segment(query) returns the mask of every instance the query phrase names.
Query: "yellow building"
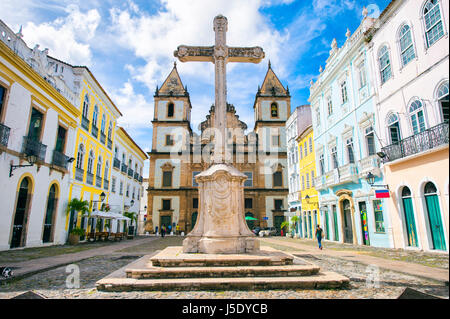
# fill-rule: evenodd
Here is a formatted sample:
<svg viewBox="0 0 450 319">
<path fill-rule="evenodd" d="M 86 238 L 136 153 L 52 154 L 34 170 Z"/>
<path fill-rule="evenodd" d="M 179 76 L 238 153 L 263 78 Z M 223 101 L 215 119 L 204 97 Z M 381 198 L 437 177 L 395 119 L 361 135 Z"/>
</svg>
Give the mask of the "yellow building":
<svg viewBox="0 0 450 319">
<path fill-rule="evenodd" d="M 72 167 L 72 180 L 69 192 L 69 201 L 73 198 L 89 201 L 91 209 L 95 208 L 100 209 L 101 200 L 100 196 L 103 192 L 105 196 L 103 203 L 108 203 L 109 197 L 109 188 L 113 157 L 113 146 L 117 119 L 122 115 L 93 75 L 87 67 L 73 67 L 58 60 L 62 67 L 73 69 L 74 82 L 79 84 L 79 109 L 81 113 L 78 119 L 79 123 L 75 141 L 74 161 Z M 70 232 L 74 227 L 80 227 L 89 231 L 91 225 L 87 225 L 87 218 L 70 212 L 67 216 L 66 230 Z"/>
<path fill-rule="evenodd" d="M 297 139 L 299 159 L 299 168 L 301 197 L 301 224 L 303 228 L 302 231 L 303 237 L 314 238 L 315 229 L 317 224 L 321 225 L 322 229 L 326 230 L 321 223 L 319 208 L 318 193 L 314 187 L 314 178 L 316 175 L 315 151 L 313 139 L 313 129 L 310 123 L 301 133 L 300 131 Z"/>
</svg>

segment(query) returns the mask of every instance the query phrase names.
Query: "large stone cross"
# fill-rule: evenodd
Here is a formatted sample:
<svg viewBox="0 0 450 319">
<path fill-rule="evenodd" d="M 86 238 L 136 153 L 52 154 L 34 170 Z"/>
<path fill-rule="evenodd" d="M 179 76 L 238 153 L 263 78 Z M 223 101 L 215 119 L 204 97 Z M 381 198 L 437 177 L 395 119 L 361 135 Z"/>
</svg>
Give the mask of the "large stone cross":
<svg viewBox="0 0 450 319">
<path fill-rule="evenodd" d="M 261 47 L 228 47 L 226 43 L 227 22 L 227 18 L 221 15 L 214 17 L 215 45 L 209 47 L 180 45 L 174 53 L 174 56 L 178 58 L 181 62 L 195 61 L 206 62 L 211 62 L 215 64 L 215 111 L 214 126 L 215 130 L 214 157 L 214 163 L 224 163 L 225 143 L 226 136 L 225 131 L 227 126 L 226 121 L 226 107 L 227 99 L 226 76 L 226 64 L 229 62 L 245 62 L 258 63 L 263 59 L 265 55 Z"/>
</svg>

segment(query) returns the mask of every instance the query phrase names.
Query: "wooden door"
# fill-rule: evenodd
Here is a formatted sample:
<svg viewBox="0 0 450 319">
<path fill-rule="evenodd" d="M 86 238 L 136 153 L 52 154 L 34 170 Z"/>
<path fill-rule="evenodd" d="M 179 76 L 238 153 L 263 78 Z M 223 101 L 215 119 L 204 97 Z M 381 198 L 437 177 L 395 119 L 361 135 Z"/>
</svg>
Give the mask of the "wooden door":
<svg viewBox="0 0 450 319">
<path fill-rule="evenodd" d="M 346 199 L 342 201 L 343 223 L 344 221 L 344 242 L 347 243 L 353 243 L 353 236 L 352 223 L 351 214 L 350 201 Z"/>
</svg>

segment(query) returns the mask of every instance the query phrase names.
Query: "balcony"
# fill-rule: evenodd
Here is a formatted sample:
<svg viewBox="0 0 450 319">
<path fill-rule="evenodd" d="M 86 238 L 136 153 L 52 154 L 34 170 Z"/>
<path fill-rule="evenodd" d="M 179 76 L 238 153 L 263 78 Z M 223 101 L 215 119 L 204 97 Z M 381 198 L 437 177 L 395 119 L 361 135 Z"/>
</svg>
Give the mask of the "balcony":
<svg viewBox="0 0 450 319">
<path fill-rule="evenodd" d="M 325 190 L 327 188 L 326 183 L 326 176 L 324 175 L 320 175 L 322 176 L 315 177 L 314 180 L 315 189 L 319 191 L 321 190 Z"/>
<path fill-rule="evenodd" d="M 0 123 L 0 145 L 3 146 L 7 147 L 9 139 L 10 132 L 10 128 Z"/>
<path fill-rule="evenodd" d="M 139 181 L 139 175 L 136 171 L 134 174 L 134 179 L 137 181 Z"/>
<path fill-rule="evenodd" d="M 80 168 L 76 167 L 75 174 L 75 179 L 79 181 L 83 182 L 84 170 Z"/>
<path fill-rule="evenodd" d="M 116 158 L 114 158 L 113 161 L 113 167 L 119 170 L 120 170 L 120 160 L 119 160 Z"/>
<path fill-rule="evenodd" d="M 127 166 L 126 164 L 122 164 L 121 171 L 121 172 L 126 174 L 127 172 L 128 167 Z"/>
<path fill-rule="evenodd" d="M 88 172 L 86 174 L 86 183 L 92 185 L 93 185 L 94 175 L 92 173 Z"/>
<path fill-rule="evenodd" d="M 105 179 L 104 178 L 103 186 L 104 190 L 108 190 L 109 188 L 109 180 Z"/>
<path fill-rule="evenodd" d="M 143 178 L 141 175 L 139 178 L 139 182 L 142 183 L 143 182 Z"/>
<path fill-rule="evenodd" d="M 100 132 L 100 142 L 103 144 L 105 144 L 106 138 L 106 134 L 105 136 L 104 132 Z"/>
<path fill-rule="evenodd" d="M 358 172 L 356 164 L 352 163 L 351 163 L 344 166 L 338 168 L 339 176 L 339 184 L 348 183 L 358 183 L 359 175 L 358 177 Z"/>
<path fill-rule="evenodd" d="M 359 176 L 360 178 L 364 178 L 369 172 L 371 172 L 376 175 L 378 175 L 381 173 L 380 166 L 380 159 L 378 155 L 374 155 L 367 157 L 359 161 Z"/>
<path fill-rule="evenodd" d="M 81 126 L 87 131 L 89 131 L 89 126 L 90 122 L 86 117 L 82 116 L 81 122 Z"/>
<path fill-rule="evenodd" d="M 338 169 L 333 169 L 333 170 L 326 173 L 325 172 L 325 176 L 326 182 L 325 183 L 326 187 L 331 187 L 335 185 L 339 184 L 339 173 Z"/>
<path fill-rule="evenodd" d="M 24 140 L 22 149 L 22 153 L 23 153 L 28 156 L 32 155 L 36 156 L 38 160 L 43 161 L 45 161 L 45 157 L 46 151 L 47 146 L 27 136 L 24 136 Z"/>
<path fill-rule="evenodd" d="M 92 124 L 91 134 L 97 139 L 98 137 L 98 127 L 94 124 Z"/>
<path fill-rule="evenodd" d="M 128 170 L 128 176 L 132 178 L 133 178 L 133 174 L 134 172 L 130 167 Z"/>
<path fill-rule="evenodd" d="M 112 150 L 112 140 L 108 138 L 107 141 L 107 145 L 108 149 Z"/>
<path fill-rule="evenodd" d="M 55 150 L 53 152 L 52 160 L 51 164 L 57 166 L 66 170 L 68 170 L 68 163 L 69 157 L 62 153 Z"/>
<path fill-rule="evenodd" d="M 445 122 L 417 134 L 406 138 L 397 143 L 382 148 L 382 152 L 387 155 L 383 159 L 384 163 L 390 162 L 402 158 L 423 152 L 449 143 L 449 124 Z"/>
<path fill-rule="evenodd" d="M 96 180 L 95 184 L 97 188 L 98 187 L 101 188 L 102 184 L 102 179 L 100 175 L 98 173 L 96 176 Z"/>
</svg>

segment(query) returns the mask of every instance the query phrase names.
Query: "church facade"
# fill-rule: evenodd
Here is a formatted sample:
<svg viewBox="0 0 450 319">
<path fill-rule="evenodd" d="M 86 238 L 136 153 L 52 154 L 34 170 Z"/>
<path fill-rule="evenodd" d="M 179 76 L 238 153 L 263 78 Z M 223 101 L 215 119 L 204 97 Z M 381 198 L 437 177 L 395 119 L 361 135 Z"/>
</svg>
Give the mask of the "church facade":
<svg viewBox="0 0 450 319">
<path fill-rule="evenodd" d="M 156 232 L 162 225 L 175 227 L 177 224 L 186 234 L 192 230 L 199 214 L 199 194 L 195 176 L 209 167 L 212 163 L 212 156 L 214 132 L 214 104 L 205 119 L 200 125 L 200 134 L 195 133 L 191 127 L 191 113 L 193 109 L 187 89 L 183 85 L 175 65 L 171 72 L 161 87 L 156 89 L 154 97 L 154 109 L 152 149 L 148 154 L 150 159 L 150 168 L 147 192 L 148 196 L 145 230 L 149 232 Z M 288 182 L 285 123 L 290 115 L 290 96 L 288 88 L 284 87 L 269 64 L 268 70 L 262 85 L 256 94 L 254 104 L 255 125 L 253 130 L 246 135 L 247 125 L 240 120 L 233 105 L 227 104 L 226 162 L 232 165 L 247 176 L 244 186 L 245 212 L 249 227 L 275 227 L 279 230 L 287 209 Z"/>
</svg>

